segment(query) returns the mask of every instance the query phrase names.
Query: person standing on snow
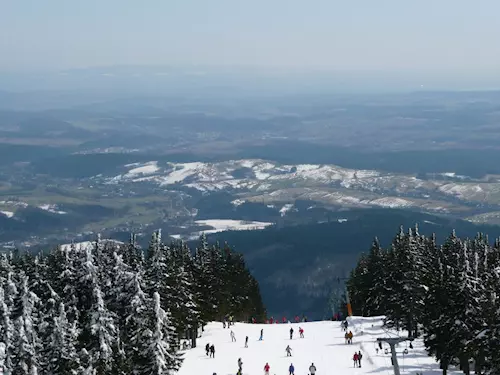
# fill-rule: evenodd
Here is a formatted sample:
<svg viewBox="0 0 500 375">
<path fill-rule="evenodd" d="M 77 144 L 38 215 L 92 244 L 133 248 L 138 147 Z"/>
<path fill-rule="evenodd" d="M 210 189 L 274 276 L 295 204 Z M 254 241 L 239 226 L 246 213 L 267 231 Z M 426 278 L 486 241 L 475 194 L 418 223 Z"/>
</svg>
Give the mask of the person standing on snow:
<svg viewBox="0 0 500 375">
<path fill-rule="evenodd" d="M 264 367 L 265 375 L 269 375 L 270 367 L 268 363 L 266 363 L 266 365 Z"/>
<path fill-rule="evenodd" d="M 242 372 L 242 365 L 243 363 L 240 357 L 238 360 L 238 367 L 240 372 Z"/>
<path fill-rule="evenodd" d="M 292 363 L 289 368 L 289 375 L 295 375 L 294 372 L 294 367 Z"/>
<path fill-rule="evenodd" d="M 354 367 L 357 367 L 358 365 L 359 357 L 357 352 L 355 352 L 353 356 Z"/>
<path fill-rule="evenodd" d="M 230 334 L 232 342 L 236 342 L 236 340 L 234 332 L 231 330 Z"/>
<path fill-rule="evenodd" d="M 309 371 L 311 375 L 315 375 L 316 373 L 316 368 L 313 362 L 309 368 Z"/>
<path fill-rule="evenodd" d="M 209 356 L 210 349 L 210 345 L 208 342 L 205 347 L 207 357 L 208 356 Z"/>
<path fill-rule="evenodd" d="M 288 358 L 288 356 L 292 356 L 291 352 L 292 350 L 290 346 L 288 345 L 285 350 L 286 350 L 287 356 Z"/>
<path fill-rule="evenodd" d="M 352 344 L 353 334 L 351 331 L 349 331 L 348 336 L 348 344 Z"/>
<path fill-rule="evenodd" d="M 361 369 L 361 364 L 362 354 L 360 350 L 358 353 L 358 364 Z"/>
<path fill-rule="evenodd" d="M 290 328 L 290 340 L 292 340 L 293 336 L 293 332 L 294 332 L 293 328 Z"/>
<path fill-rule="evenodd" d="M 300 338 L 304 338 L 304 331 L 300 326 L 299 329 Z"/>
<path fill-rule="evenodd" d="M 215 358 L 215 346 L 212 344 L 210 347 L 210 356 L 211 358 Z"/>
<path fill-rule="evenodd" d="M 261 329 L 261 331 L 259 341 L 262 341 L 263 339 L 263 329 Z"/>
<path fill-rule="evenodd" d="M 248 348 L 248 340 L 249 340 L 248 336 L 246 336 L 245 341 L 245 348 Z"/>
</svg>

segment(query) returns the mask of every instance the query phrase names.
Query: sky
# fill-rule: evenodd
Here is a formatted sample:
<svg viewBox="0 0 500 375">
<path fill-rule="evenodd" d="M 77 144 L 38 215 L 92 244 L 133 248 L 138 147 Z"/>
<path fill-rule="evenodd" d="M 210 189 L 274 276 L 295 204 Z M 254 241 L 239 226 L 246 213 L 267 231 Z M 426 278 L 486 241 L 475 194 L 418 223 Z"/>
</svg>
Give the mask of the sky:
<svg viewBox="0 0 500 375">
<path fill-rule="evenodd" d="M 336 70 L 406 71 L 414 70 L 479 75 L 500 74 L 500 21 L 500 0 L 420 0 L 416 1 L 394 0 L 189 0 L 91 0 L 79 1 L 57 0 L 0 0 L 0 71 L 64 69 L 114 65 L 174 65 L 255 66 L 263 67 Z"/>
</svg>

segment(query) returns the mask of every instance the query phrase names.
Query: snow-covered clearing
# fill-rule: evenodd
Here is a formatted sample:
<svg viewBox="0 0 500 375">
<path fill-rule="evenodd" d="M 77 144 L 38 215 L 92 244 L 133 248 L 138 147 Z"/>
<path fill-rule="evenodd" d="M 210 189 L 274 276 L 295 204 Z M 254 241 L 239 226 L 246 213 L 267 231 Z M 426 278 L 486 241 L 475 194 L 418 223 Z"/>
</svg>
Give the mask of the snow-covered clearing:
<svg viewBox="0 0 500 375">
<path fill-rule="evenodd" d="M 286 204 L 280 209 L 280 213 L 283 218 L 289 210 L 290 211 L 293 207 L 295 205 L 291 204 Z"/>
<path fill-rule="evenodd" d="M 228 219 L 209 219 L 207 220 L 196 220 L 194 223 L 200 226 L 208 226 L 214 228 L 205 230 L 193 232 L 187 235 L 175 234 L 169 236 L 175 239 L 197 239 L 203 233 L 207 234 L 211 234 L 225 231 L 236 230 L 258 230 L 263 229 L 274 224 L 269 222 L 249 221 L 244 221 Z"/>
<path fill-rule="evenodd" d="M 206 234 L 214 233 L 231 230 L 252 230 L 263 229 L 269 226 L 273 225 L 273 223 L 266 222 L 250 221 L 244 221 L 225 219 L 214 219 L 210 220 L 198 220 L 194 222 L 199 225 L 209 226 L 215 229 L 207 230 L 202 231 Z"/>
<path fill-rule="evenodd" d="M 67 212 L 58 210 L 56 205 L 46 204 L 42 204 L 44 205 L 39 205 L 38 208 L 52 213 L 61 214 L 67 214 L 65 213 Z"/>
<path fill-rule="evenodd" d="M 353 345 L 346 345 L 339 322 L 318 322 L 266 325 L 237 323 L 229 329 L 223 329 L 221 323 L 211 323 L 206 327 L 202 337 L 198 339 L 196 348 L 187 351 L 179 375 L 213 374 L 222 375 L 236 374 L 238 357 L 243 360 L 243 375 L 263 375 L 266 362 L 270 364 L 270 374 L 288 374 L 288 368 L 292 362 L 297 375 L 309 374 L 309 367 L 313 361 L 319 375 L 378 374 L 384 375 L 393 374 L 390 353 L 385 355 L 385 349 L 376 353 L 376 337 L 396 336 L 395 332 L 384 331 L 381 318 L 364 318 L 352 317 L 349 328 L 354 334 Z M 402 354 L 407 347 L 405 343 L 400 344 L 397 350 L 399 363 L 402 375 L 414 375 L 419 372 L 425 375 L 441 375 L 440 365 L 427 355 L 420 340 L 413 342 L 414 349 L 408 348 L 408 355 Z M 361 351 L 363 355 L 361 368 L 354 368 L 352 359 L 355 351 Z M 204 350 L 206 343 L 215 344 L 215 359 L 207 358 Z M 286 357 L 285 349 L 288 344 L 292 349 L 292 357 Z M 304 329 L 305 338 L 299 339 L 299 326 Z M 236 336 L 237 342 L 231 342 L 230 334 L 231 328 Z M 263 341 L 258 341 L 261 328 L 265 331 Z M 249 337 L 249 348 L 244 348 L 245 335 Z M 291 326 L 294 330 L 294 336 L 291 341 L 288 334 Z M 449 375 L 458 375 L 462 372 L 449 370 Z"/>
<path fill-rule="evenodd" d="M 8 211 L 0 211 L 0 215 L 1 214 L 9 218 L 12 218 L 14 216 L 14 212 Z"/>
<path fill-rule="evenodd" d="M 125 177 L 135 177 L 138 175 L 144 175 L 153 174 L 157 172 L 160 169 L 157 164 L 157 161 L 150 161 L 152 162 L 145 163 L 145 164 L 129 170 Z M 133 165 L 128 165 L 131 166 Z"/>
</svg>

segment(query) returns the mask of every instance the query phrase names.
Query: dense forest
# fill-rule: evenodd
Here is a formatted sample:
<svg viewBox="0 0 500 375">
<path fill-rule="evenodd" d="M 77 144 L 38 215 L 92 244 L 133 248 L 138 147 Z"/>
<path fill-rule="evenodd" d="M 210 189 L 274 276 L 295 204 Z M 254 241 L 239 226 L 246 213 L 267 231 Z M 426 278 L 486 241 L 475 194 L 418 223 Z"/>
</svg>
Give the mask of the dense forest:
<svg viewBox="0 0 500 375">
<path fill-rule="evenodd" d="M 471 373 L 471 362 L 475 365 L 475 374 L 500 374 L 499 350 L 500 344 L 500 238 L 491 245 L 486 235 L 479 234 L 473 239 L 460 239 L 453 231 L 442 245 L 437 245 L 435 235 L 428 237 L 419 234 L 417 226 L 405 232 L 402 227 L 389 248 L 383 250 L 376 238 L 368 255 L 362 255 L 348 282 L 348 288 L 355 315 L 371 316 L 386 315 L 386 325 L 407 330 L 411 338 L 422 336 L 428 353 L 439 361 L 445 375 L 450 365 L 459 365 L 466 375 Z"/>
<path fill-rule="evenodd" d="M 5 374 L 19 375 L 24 374 L 90 374 L 94 375 L 115 374 L 169 374 L 179 368 L 182 362 L 181 339 L 188 338 L 194 344 L 199 331 L 208 322 L 231 314 L 235 319 L 263 321 L 266 314 L 260 297 L 259 286 L 248 270 L 241 254 L 232 251 L 227 244 L 209 246 L 203 235 L 194 253 L 182 242 L 165 245 L 162 241 L 160 230 L 153 235 L 146 253 L 137 247 L 134 235 L 127 245 L 98 239 L 90 246 L 80 248 L 75 245 L 59 247 L 49 253 L 2 253 L 0 259 L 0 362 Z"/>
</svg>

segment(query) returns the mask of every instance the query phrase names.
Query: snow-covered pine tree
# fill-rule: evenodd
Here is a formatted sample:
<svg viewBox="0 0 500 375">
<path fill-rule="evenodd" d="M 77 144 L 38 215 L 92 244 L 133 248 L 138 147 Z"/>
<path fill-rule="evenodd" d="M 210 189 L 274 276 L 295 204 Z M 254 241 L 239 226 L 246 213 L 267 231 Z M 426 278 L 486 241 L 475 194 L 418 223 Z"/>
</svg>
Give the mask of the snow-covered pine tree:
<svg viewBox="0 0 500 375">
<path fill-rule="evenodd" d="M 212 291 L 212 287 L 208 282 L 209 278 L 208 271 L 208 250 L 209 252 L 208 243 L 204 232 L 200 237 L 200 241 L 199 245 L 196 249 L 192 265 L 193 283 L 195 300 L 200 309 L 200 323 L 202 327 L 211 320 L 213 310 L 213 306 L 211 305 L 208 297 Z"/>
<path fill-rule="evenodd" d="M 169 269 L 168 274 L 169 294 L 167 297 L 173 322 L 176 327 L 178 335 L 183 335 L 188 333 L 193 327 L 197 327 L 200 314 L 199 307 L 196 300 L 193 282 L 193 271 L 192 259 L 189 250 L 183 242 L 171 244 L 168 259 L 167 258 Z"/>
<path fill-rule="evenodd" d="M 129 242 L 123 249 L 123 254 L 124 262 L 135 272 L 140 272 L 143 266 L 144 256 L 142 249 L 138 246 L 137 242 L 137 238 L 136 234 L 131 234 Z"/>
<path fill-rule="evenodd" d="M 152 304 L 148 311 L 148 322 L 138 340 L 139 346 L 139 355 L 141 359 L 135 370 L 137 375 L 169 375 L 179 369 L 182 361 L 177 352 L 177 348 L 171 344 L 172 340 L 170 336 L 175 331 L 171 324 L 169 315 L 161 306 L 160 294 L 154 291 Z"/>
<path fill-rule="evenodd" d="M 388 324 L 393 325 L 399 330 L 405 318 L 403 303 L 406 303 L 404 285 L 406 284 L 401 281 L 405 280 L 405 272 L 404 265 L 405 255 L 407 251 L 408 242 L 402 225 L 398 234 L 396 235 L 386 256 L 388 272 L 386 276 L 385 284 L 387 289 L 390 293 L 386 297 L 385 303 L 386 309 L 386 315 L 388 319 Z"/>
<path fill-rule="evenodd" d="M 470 375 L 469 361 L 474 355 L 471 344 L 473 339 L 478 316 L 480 316 L 478 295 L 476 292 L 476 282 L 471 264 L 470 252 L 466 243 L 462 242 L 462 247 L 459 253 L 454 254 L 450 254 L 453 260 L 451 264 L 453 270 L 451 282 L 452 290 L 448 291 L 451 298 L 445 313 L 448 320 L 447 325 L 450 329 L 450 338 L 449 345 L 454 351 L 455 356 L 460 362 L 460 366 L 466 375 Z"/>
<path fill-rule="evenodd" d="M 147 289 L 150 294 L 157 292 L 162 296 L 167 296 L 171 292 L 167 281 L 169 277 L 169 268 L 167 262 L 167 248 L 161 241 L 161 230 L 159 230 L 153 234 L 149 246 L 147 256 L 145 278 L 147 282 Z M 161 303 L 166 304 L 166 300 Z"/>
<path fill-rule="evenodd" d="M 114 351 L 116 351 L 118 342 L 117 331 L 114 321 L 115 315 L 105 306 L 104 298 L 99 284 L 95 283 L 93 293 L 93 303 L 90 310 L 90 325 L 89 329 L 91 336 L 87 348 L 92 357 L 93 367 L 98 374 L 107 374 L 112 370 L 113 366 Z"/>
<path fill-rule="evenodd" d="M 479 338 L 483 341 L 486 359 L 485 364 L 486 374 L 491 375 L 495 375 L 500 373 L 500 357 L 498 354 L 498 349 L 500 346 L 500 239 L 496 239 L 494 246 L 489 249 L 487 256 L 481 259 L 486 261 L 484 266 L 486 274 L 486 287 L 487 319 L 487 326 L 485 330 L 479 334 Z"/>
<path fill-rule="evenodd" d="M 125 357 L 127 360 L 127 369 L 132 373 L 142 373 L 136 369 L 141 369 L 148 365 L 149 358 L 146 354 L 145 343 L 150 341 L 152 334 L 150 328 L 148 319 L 152 317 L 152 311 L 153 305 L 151 300 L 144 291 L 145 284 L 140 274 L 135 272 L 130 280 L 127 281 L 126 289 L 127 293 L 124 296 L 126 304 L 124 327 L 122 328 L 123 346 Z"/>
<path fill-rule="evenodd" d="M 42 352 L 43 356 L 41 360 L 42 368 L 40 373 L 50 375 L 77 375 L 80 367 L 78 354 L 76 348 L 75 333 L 72 332 L 73 327 L 69 322 L 66 316 L 65 307 L 62 302 L 56 302 L 53 297 L 47 301 L 46 313 L 44 315 L 44 321 L 40 328 L 40 332 L 43 344 L 43 348 Z"/>
<path fill-rule="evenodd" d="M 39 298 L 29 289 L 29 281 L 27 276 L 21 270 L 19 278 L 18 294 L 15 299 L 12 314 L 15 330 L 13 344 L 13 357 L 12 372 L 16 375 L 37 375 L 39 366 L 39 353 L 41 346 L 37 331 Z"/>
<path fill-rule="evenodd" d="M 1 361 L 3 368 L 5 374 L 11 374 L 13 362 L 14 332 L 14 326 L 11 317 L 11 308 L 8 304 L 5 297 L 6 284 L 7 279 L 0 278 L 0 343 L 3 344 L 3 352 Z"/>
<path fill-rule="evenodd" d="M 423 281 L 426 286 L 426 293 L 424 299 L 425 308 L 422 317 L 422 321 L 424 329 L 424 343 L 429 354 L 434 356 L 439 362 L 444 375 L 446 375 L 448 368 L 454 361 L 454 353 L 452 349 L 448 344 L 450 340 L 450 328 L 449 324 L 452 323 L 446 316 L 446 311 L 447 307 L 450 303 L 450 298 L 449 291 L 453 288 L 452 277 L 453 270 L 448 264 L 449 255 L 461 250 L 461 242 L 453 233 L 447 240 L 442 248 L 436 246 L 434 237 L 427 241 L 428 260 L 429 260 L 427 271 L 424 275 Z"/>
<path fill-rule="evenodd" d="M 365 275 L 365 279 L 363 282 L 368 288 L 367 297 L 365 301 L 365 312 L 367 316 L 372 316 L 381 315 L 385 308 L 386 303 L 385 296 L 391 293 L 387 291 L 385 282 L 386 278 L 387 270 L 384 266 L 384 253 L 376 236 L 366 259 L 366 263 L 367 271 Z"/>
</svg>

